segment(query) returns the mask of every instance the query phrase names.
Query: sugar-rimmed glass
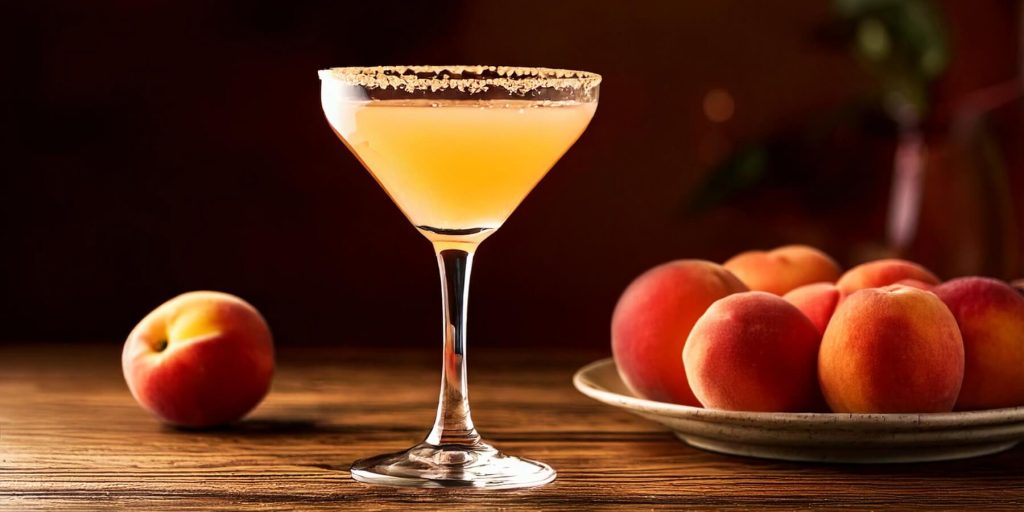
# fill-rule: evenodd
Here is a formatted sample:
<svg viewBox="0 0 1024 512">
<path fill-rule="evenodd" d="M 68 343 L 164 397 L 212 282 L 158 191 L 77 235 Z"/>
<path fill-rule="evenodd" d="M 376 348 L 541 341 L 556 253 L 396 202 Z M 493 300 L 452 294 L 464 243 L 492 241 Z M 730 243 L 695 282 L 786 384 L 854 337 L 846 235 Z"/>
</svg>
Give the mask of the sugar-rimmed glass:
<svg viewBox="0 0 1024 512">
<path fill-rule="evenodd" d="M 476 247 L 497 229 L 586 128 L 597 106 L 601 76 L 587 72 L 542 68 L 478 66 L 395 66 L 362 68 L 334 68 L 320 71 L 322 107 L 333 130 L 368 170 L 415 227 L 434 245 L 441 277 L 443 310 L 443 357 L 441 389 L 435 424 L 423 442 L 407 450 L 354 461 L 350 474 L 359 481 L 400 486 L 506 488 L 537 486 L 554 480 L 556 471 L 544 463 L 506 455 L 482 441 L 474 426 L 469 407 L 466 365 L 466 310 L 470 272 Z"/>
</svg>

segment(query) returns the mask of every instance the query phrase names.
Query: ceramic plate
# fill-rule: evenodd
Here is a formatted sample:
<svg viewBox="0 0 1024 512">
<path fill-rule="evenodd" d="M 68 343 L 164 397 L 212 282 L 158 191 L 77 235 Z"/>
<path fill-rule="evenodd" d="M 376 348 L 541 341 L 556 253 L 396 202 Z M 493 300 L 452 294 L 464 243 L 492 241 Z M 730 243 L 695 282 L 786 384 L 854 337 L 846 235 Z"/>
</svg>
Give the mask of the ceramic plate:
<svg viewBox="0 0 1024 512">
<path fill-rule="evenodd" d="M 632 395 L 620 379 L 612 359 L 604 359 L 583 367 L 574 375 L 574 385 L 580 392 L 603 403 L 620 408 L 667 426 L 681 439 L 692 446 L 712 451 L 737 455 L 797 461 L 860 463 L 917 462 L 957 459 L 990 454 L 1009 449 L 1024 438 L 1024 407 L 980 411 L 926 414 L 763 413 L 712 410 L 640 399 Z"/>
</svg>

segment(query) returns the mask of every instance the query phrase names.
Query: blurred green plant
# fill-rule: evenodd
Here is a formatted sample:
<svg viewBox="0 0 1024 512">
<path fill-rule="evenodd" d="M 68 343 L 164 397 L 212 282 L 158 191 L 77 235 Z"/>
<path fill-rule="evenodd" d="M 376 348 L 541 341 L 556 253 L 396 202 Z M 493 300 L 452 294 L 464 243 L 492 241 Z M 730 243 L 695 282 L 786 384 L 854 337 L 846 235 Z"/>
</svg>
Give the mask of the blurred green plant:
<svg viewBox="0 0 1024 512">
<path fill-rule="evenodd" d="M 793 168 L 789 154 L 795 144 L 812 153 L 817 150 L 813 145 L 829 138 L 829 132 L 857 132 L 870 125 L 874 133 L 863 135 L 869 137 L 887 133 L 895 137 L 898 133 L 916 129 L 929 113 L 929 89 L 948 67 L 950 51 L 946 27 L 942 15 L 931 0 L 831 0 L 836 19 L 822 30 L 821 39 L 826 43 L 847 50 L 876 81 L 877 87 L 870 98 L 857 100 L 806 124 L 798 133 L 780 133 L 763 140 L 749 142 L 741 146 L 708 173 L 705 180 L 690 199 L 686 209 L 691 214 L 707 210 L 728 201 L 735 196 L 772 182 L 793 182 L 811 178 L 810 173 Z M 881 113 L 893 122 L 891 127 L 880 126 L 878 117 Z"/>
<path fill-rule="evenodd" d="M 849 49 L 877 79 L 887 107 L 899 109 L 890 113 L 896 119 L 905 114 L 904 108 L 913 108 L 912 115 L 917 119 L 926 114 L 928 105 L 928 91 L 930 84 L 946 70 L 949 60 L 949 48 L 947 34 L 941 15 L 931 0 L 833 0 L 833 5 L 841 23 L 845 23 Z"/>
</svg>

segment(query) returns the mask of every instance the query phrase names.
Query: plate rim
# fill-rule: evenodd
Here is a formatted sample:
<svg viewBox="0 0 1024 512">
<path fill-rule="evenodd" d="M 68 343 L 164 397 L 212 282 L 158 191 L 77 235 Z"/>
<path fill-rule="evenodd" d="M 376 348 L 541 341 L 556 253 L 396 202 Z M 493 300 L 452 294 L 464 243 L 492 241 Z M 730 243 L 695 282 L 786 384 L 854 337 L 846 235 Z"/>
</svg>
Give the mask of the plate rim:
<svg viewBox="0 0 1024 512">
<path fill-rule="evenodd" d="M 962 411 L 943 413 L 892 413 L 882 414 L 806 412 L 795 413 L 716 410 L 644 399 L 608 390 L 592 378 L 593 371 L 611 366 L 618 376 L 618 371 L 613 358 L 609 357 L 586 364 L 573 374 L 573 385 L 581 393 L 600 402 L 610 405 L 621 405 L 632 411 L 643 412 L 696 421 L 788 426 L 792 427 L 801 424 L 821 426 L 849 427 L 912 426 L 916 428 L 960 428 L 986 425 L 1024 422 L 1024 406 L 974 411 Z"/>
</svg>

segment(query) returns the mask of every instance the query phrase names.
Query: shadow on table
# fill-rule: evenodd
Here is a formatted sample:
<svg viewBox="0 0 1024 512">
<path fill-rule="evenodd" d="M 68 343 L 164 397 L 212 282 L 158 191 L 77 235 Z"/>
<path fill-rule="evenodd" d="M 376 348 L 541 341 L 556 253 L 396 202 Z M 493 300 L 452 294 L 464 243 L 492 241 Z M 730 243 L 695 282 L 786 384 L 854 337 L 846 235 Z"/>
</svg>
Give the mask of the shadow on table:
<svg viewBox="0 0 1024 512">
<path fill-rule="evenodd" d="M 211 443 L 255 441 L 258 445 L 292 443 L 301 444 L 312 443 L 316 445 L 333 446 L 345 444 L 349 442 L 330 438 L 334 437 L 347 438 L 358 438 L 363 441 L 370 441 L 382 439 L 393 441 L 398 433 L 402 437 L 408 437 L 409 441 L 398 442 L 396 448 L 402 445 L 411 443 L 423 434 L 422 430 L 381 425 L 350 425 L 329 423 L 307 418 L 256 418 L 244 420 L 221 426 L 205 428 L 193 428 L 169 426 L 165 425 L 162 430 L 169 435 L 197 436 Z M 315 468 L 332 471 L 347 471 L 352 460 L 343 460 L 339 463 L 309 463 L 304 465 Z"/>
<path fill-rule="evenodd" d="M 221 426 L 197 428 L 174 426 L 164 426 L 164 430 L 169 433 L 179 433 L 193 435 L 217 435 L 252 438 L 257 437 L 268 437 L 304 435 L 341 434 L 367 436 L 373 436 L 379 434 L 386 434 L 423 433 L 421 428 L 414 429 L 387 425 L 355 425 L 330 423 L 307 418 L 258 418 L 256 419 L 246 419 Z"/>
</svg>

